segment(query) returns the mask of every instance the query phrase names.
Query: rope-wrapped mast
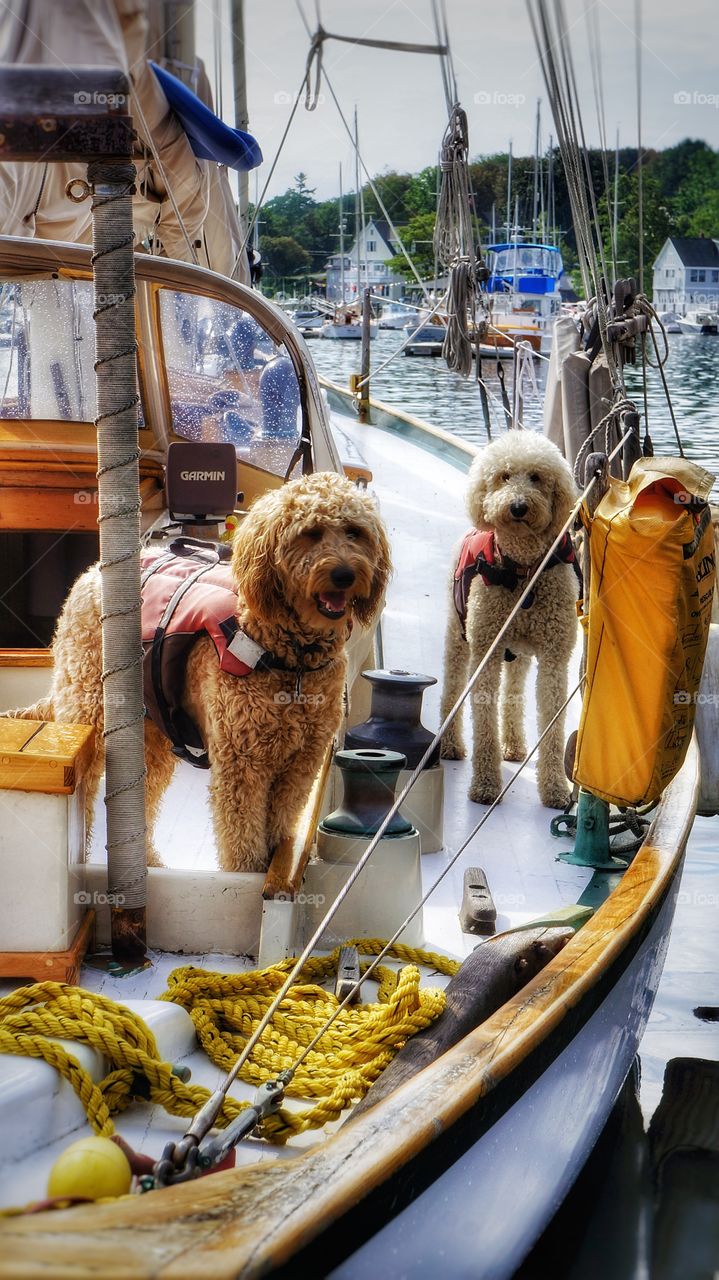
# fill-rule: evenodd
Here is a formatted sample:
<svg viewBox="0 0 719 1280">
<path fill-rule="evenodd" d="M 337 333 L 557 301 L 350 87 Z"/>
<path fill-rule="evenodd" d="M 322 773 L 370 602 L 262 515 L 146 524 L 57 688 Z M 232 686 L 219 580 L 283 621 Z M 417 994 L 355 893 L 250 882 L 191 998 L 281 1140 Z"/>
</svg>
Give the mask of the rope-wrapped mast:
<svg viewBox="0 0 719 1280">
<path fill-rule="evenodd" d="M 102 590 L 102 631 L 108 863 L 108 878 L 113 954 L 117 960 L 135 962 L 145 954 L 146 879 L 143 706 L 141 668 L 139 533 L 139 448 L 135 321 L 132 198 L 135 170 L 131 162 L 132 124 L 128 115 L 129 81 L 123 72 L 110 67 L 52 67 L 44 66 L 2 67 L 0 101 L 3 130 L 0 157 L 5 160 L 88 163 L 88 193 L 93 192 L 93 268 L 95 292 L 99 536 Z"/>
</svg>

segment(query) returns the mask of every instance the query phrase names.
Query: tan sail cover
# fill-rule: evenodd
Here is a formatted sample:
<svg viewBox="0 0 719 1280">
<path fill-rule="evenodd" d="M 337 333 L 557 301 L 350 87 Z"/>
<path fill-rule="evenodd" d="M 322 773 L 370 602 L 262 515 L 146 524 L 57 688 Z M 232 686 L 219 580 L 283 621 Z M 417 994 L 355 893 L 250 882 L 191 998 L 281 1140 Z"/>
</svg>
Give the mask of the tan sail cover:
<svg viewBox="0 0 719 1280">
<path fill-rule="evenodd" d="M 198 263 L 229 275 L 243 239 L 225 168 L 196 157 L 146 58 L 148 29 L 145 0 L 10 0 L 0 7 L 0 62 L 74 66 L 110 65 L 124 67 L 132 84 L 130 109 L 139 138 L 135 160 L 138 170 L 138 191 L 133 205 L 138 244 L 151 235 L 166 256 Z M 8 163 L 0 165 L 0 214 L 4 234 L 89 243 L 91 233 L 90 201 L 74 205 L 64 193 L 70 178 L 86 176 L 84 165 Z M 248 267 L 243 259 L 234 277 L 249 284 Z M 200 94 L 207 102 L 209 91 L 206 77 L 200 75 Z M 78 81 L 78 94 L 92 94 L 94 86 Z M 174 210 L 167 187 L 171 189 L 185 232 Z"/>
</svg>

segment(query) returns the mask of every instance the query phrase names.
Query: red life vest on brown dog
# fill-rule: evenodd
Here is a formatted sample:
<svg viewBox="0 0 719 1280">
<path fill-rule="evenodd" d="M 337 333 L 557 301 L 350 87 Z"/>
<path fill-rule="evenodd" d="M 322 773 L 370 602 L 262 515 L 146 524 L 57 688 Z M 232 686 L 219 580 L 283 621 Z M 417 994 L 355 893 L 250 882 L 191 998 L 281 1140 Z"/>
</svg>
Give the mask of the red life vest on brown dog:
<svg viewBox="0 0 719 1280">
<path fill-rule="evenodd" d="M 243 677 L 257 670 L 289 670 L 283 662 L 265 650 L 242 631 L 236 617 L 237 597 L 229 561 L 230 547 L 177 538 L 167 550 L 148 550 L 141 555 L 143 672 L 145 712 L 170 740 L 176 754 L 199 768 L 208 768 L 210 763 L 200 731 L 182 705 L 187 660 L 192 647 L 201 636 L 210 635 L 217 653 L 220 669 L 233 676 Z"/>
<path fill-rule="evenodd" d="M 465 639 L 469 593 L 474 579 L 480 576 L 485 586 L 502 586 L 511 591 L 532 575 L 533 568 L 519 565 L 515 562 L 502 557 L 493 531 L 480 531 L 473 528 L 464 536 L 454 574 L 453 591 L 454 602 Z M 579 579 L 581 592 L 581 571 L 577 562 L 571 537 L 568 531 L 545 566 L 543 572 L 562 564 L 571 564 Z M 530 593 L 522 608 L 530 608 L 534 601 L 534 594 Z"/>
</svg>

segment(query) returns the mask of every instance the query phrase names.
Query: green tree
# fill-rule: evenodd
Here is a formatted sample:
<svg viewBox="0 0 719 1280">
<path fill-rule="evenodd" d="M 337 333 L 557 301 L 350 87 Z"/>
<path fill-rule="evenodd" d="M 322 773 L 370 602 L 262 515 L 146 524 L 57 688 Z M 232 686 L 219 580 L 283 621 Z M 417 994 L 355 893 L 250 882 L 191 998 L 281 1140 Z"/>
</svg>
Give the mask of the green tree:
<svg viewBox="0 0 719 1280">
<path fill-rule="evenodd" d="M 435 223 L 435 216 L 433 212 L 417 214 L 404 226 L 397 229 L 419 275 L 424 278 L 431 277 L 434 272 L 433 238 Z M 412 271 L 404 255 L 398 254 L 390 261 L 393 271 L 407 277 L 412 277 Z"/>
<path fill-rule="evenodd" d="M 265 237 L 262 242 L 262 255 L 272 275 L 276 277 L 288 277 L 308 273 L 311 267 L 311 258 L 309 252 L 291 236 L 278 236 L 276 237 Z"/>
<path fill-rule="evenodd" d="M 643 188 L 642 211 L 642 233 L 645 289 L 651 294 L 651 279 L 652 265 L 667 237 L 675 232 L 675 220 L 668 203 L 662 196 L 659 181 L 649 172 L 644 172 L 642 179 Z M 638 175 L 636 171 L 620 176 L 618 188 L 620 214 L 617 230 L 617 268 L 619 277 L 639 276 L 640 222 L 639 218 Z M 605 250 L 609 264 L 611 260 L 608 230 L 608 212 L 606 197 L 600 202 L 600 221 L 603 225 Z"/>
</svg>

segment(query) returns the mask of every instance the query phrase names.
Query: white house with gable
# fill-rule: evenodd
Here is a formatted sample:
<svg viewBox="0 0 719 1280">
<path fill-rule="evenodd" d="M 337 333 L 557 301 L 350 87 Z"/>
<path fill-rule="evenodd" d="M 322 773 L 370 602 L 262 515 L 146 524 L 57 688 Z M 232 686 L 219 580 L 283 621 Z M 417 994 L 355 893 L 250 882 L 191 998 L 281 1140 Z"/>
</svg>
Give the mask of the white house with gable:
<svg viewBox="0 0 719 1280">
<path fill-rule="evenodd" d="M 354 303 L 368 285 L 373 292 L 392 298 L 400 297 L 405 285 L 402 277 L 394 273 L 388 261 L 395 257 L 397 251 L 387 222 L 382 219 L 370 218 L 359 234 L 359 238 L 345 254 L 344 284 L 345 288 L 345 301 Z M 328 301 L 341 302 L 341 260 L 339 254 L 334 254 L 326 264 Z"/>
<path fill-rule="evenodd" d="M 653 276 L 653 304 L 659 312 L 671 312 L 683 317 L 688 311 L 697 309 L 719 311 L 719 240 L 706 237 L 670 237 L 665 242 L 654 263 Z"/>
</svg>

